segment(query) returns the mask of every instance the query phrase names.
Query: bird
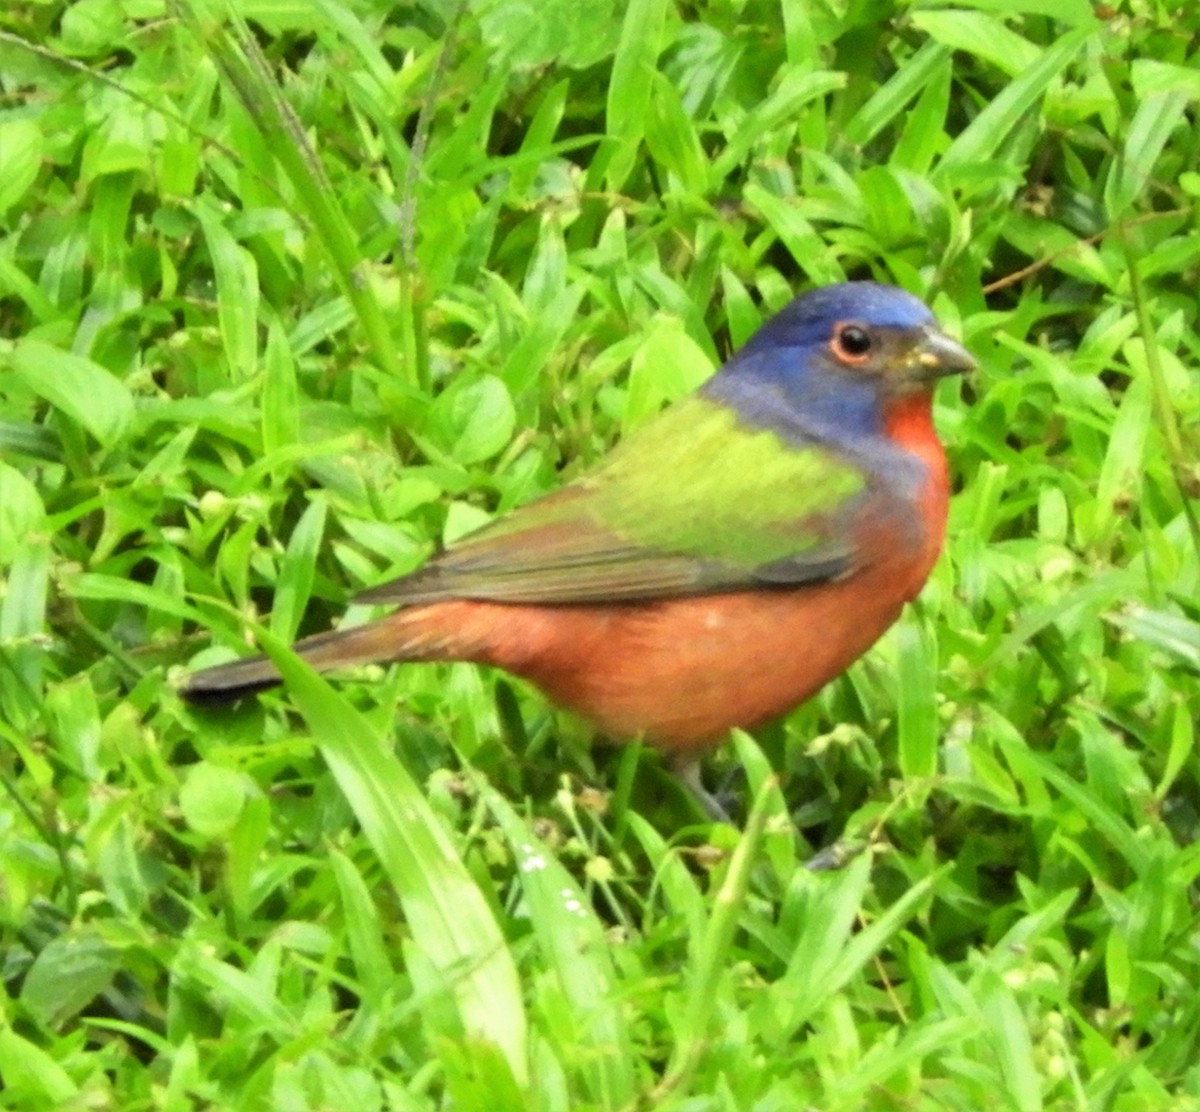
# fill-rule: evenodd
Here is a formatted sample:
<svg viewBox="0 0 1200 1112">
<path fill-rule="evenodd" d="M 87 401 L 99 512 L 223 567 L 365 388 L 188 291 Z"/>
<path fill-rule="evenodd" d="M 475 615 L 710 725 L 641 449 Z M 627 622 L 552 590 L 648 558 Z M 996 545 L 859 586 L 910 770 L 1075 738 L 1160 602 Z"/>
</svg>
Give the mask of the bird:
<svg viewBox="0 0 1200 1112">
<path fill-rule="evenodd" d="M 972 354 L 940 328 L 926 303 L 896 286 L 858 280 L 819 287 L 799 295 L 769 320 L 706 382 L 641 425 L 581 475 L 450 544 L 417 570 L 368 590 L 355 601 L 395 607 L 379 619 L 302 638 L 294 650 L 321 672 L 374 662 L 467 661 L 498 667 L 535 685 L 553 702 L 589 720 L 608 739 L 641 741 L 664 751 L 709 812 L 721 812 L 700 785 L 697 761 L 739 728 L 754 729 L 798 706 L 843 672 L 885 633 L 925 583 L 943 547 L 950 491 L 947 460 L 932 423 L 932 392 L 940 378 L 976 369 Z M 196 704 L 225 703 L 281 682 L 268 658 L 255 656 L 195 671 L 182 684 L 181 695 Z"/>
</svg>

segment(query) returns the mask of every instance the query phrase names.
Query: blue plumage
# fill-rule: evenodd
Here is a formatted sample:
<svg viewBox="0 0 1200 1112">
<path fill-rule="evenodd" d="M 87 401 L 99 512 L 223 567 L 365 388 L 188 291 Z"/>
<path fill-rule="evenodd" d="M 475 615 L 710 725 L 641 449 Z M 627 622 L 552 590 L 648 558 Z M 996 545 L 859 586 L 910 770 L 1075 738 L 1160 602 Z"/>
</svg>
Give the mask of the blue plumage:
<svg viewBox="0 0 1200 1112">
<path fill-rule="evenodd" d="M 810 291 L 790 302 L 781 312 L 765 323 L 700 391 L 703 396 L 732 405 L 748 425 L 774 430 L 786 440 L 795 443 L 831 442 L 843 447 L 857 439 L 876 444 L 884 422 L 878 385 L 855 369 L 840 365 L 829 351 L 834 324 L 857 323 L 875 330 L 910 332 L 934 326 L 934 316 L 921 300 L 901 289 L 872 282 L 847 282 Z"/>
</svg>

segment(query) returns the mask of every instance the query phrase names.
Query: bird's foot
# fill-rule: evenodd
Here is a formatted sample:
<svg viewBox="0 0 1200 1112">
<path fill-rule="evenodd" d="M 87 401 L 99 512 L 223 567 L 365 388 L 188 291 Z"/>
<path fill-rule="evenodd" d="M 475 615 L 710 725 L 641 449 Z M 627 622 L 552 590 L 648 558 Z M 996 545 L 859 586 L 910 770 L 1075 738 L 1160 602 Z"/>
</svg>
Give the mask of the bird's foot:
<svg viewBox="0 0 1200 1112">
<path fill-rule="evenodd" d="M 707 789 L 702 780 L 700 761 L 690 758 L 678 758 L 672 762 L 672 770 L 676 778 L 709 818 L 713 821 L 727 824 L 734 827 L 738 825 L 720 797 Z"/>
<path fill-rule="evenodd" d="M 839 840 L 823 848 L 813 855 L 803 864 L 808 871 L 832 871 L 842 869 L 861 853 L 868 848 L 868 842 Z"/>
</svg>

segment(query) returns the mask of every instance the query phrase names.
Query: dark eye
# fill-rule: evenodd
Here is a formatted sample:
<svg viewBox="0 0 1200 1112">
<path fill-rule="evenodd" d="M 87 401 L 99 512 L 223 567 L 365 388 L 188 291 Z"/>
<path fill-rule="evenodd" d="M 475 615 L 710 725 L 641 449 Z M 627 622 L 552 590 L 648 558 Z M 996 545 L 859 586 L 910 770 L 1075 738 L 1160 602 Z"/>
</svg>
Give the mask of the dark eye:
<svg viewBox="0 0 1200 1112">
<path fill-rule="evenodd" d="M 836 353 L 840 356 L 858 360 L 865 356 L 872 349 L 872 339 L 865 329 L 857 325 L 847 324 L 839 327 L 835 334 L 834 343 Z"/>
</svg>

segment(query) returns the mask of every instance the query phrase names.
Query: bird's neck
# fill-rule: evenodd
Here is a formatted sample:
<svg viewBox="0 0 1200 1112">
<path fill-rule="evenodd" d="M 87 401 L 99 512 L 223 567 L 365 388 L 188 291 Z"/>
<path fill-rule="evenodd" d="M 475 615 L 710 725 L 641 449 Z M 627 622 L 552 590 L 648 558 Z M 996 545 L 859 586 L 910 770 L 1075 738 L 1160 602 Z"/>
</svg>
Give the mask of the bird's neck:
<svg viewBox="0 0 1200 1112">
<path fill-rule="evenodd" d="M 719 374 L 708 380 L 700 389 L 700 394 L 715 402 L 731 406 L 745 425 L 774 432 L 786 443 L 844 445 L 860 441 L 870 442 L 882 432 L 878 403 L 874 390 L 867 385 L 810 376 L 784 381 L 765 372 L 755 374 L 755 364 L 749 364 L 736 375 Z"/>
</svg>

